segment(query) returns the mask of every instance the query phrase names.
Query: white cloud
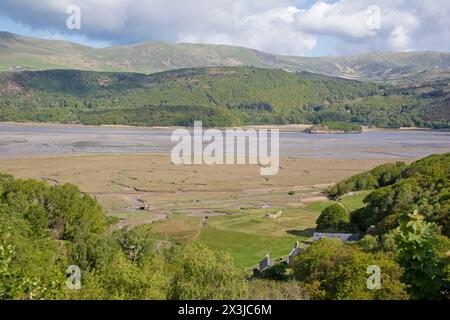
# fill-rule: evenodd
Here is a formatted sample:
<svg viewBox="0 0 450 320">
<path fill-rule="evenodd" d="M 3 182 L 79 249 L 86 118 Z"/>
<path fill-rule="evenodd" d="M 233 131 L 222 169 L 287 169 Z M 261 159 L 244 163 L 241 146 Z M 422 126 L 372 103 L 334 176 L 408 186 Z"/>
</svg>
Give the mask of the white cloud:
<svg viewBox="0 0 450 320">
<path fill-rule="evenodd" d="M 53 30 L 59 33 L 73 35 L 73 31 L 65 30 L 66 9 L 69 4 L 78 4 L 82 11 L 82 29 L 77 35 L 117 44 L 125 44 L 143 41 L 190 42 L 220 43 L 238 45 L 276 53 L 301 55 L 310 52 L 318 47 L 338 53 L 351 53 L 355 51 L 407 50 L 428 49 L 450 50 L 450 4 L 448 0 L 423 1 L 419 0 L 340 0 L 334 3 L 319 1 L 307 7 L 298 0 L 144 0 L 137 1 L 129 0 L 48 0 L 44 1 L 24 0 L 0 0 L 1 15 L 38 30 Z M 378 24 L 367 10 L 371 6 L 378 6 L 381 11 L 380 27 L 372 28 Z M 334 39 L 326 43 L 322 43 L 323 39 Z"/>
<path fill-rule="evenodd" d="M 344 0 L 333 4 L 329 4 L 325 2 L 318 2 L 308 9 L 300 11 L 296 15 L 296 24 L 299 29 L 307 33 L 329 35 L 339 38 L 343 41 L 366 43 L 370 46 L 370 43 L 375 42 L 380 45 L 380 38 L 385 42 L 383 49 L 406 50 L 410 48 L 411 36 L 418 28 L 420 24 L 419 19 L 413 14 L 407 11 L 402 12 L 387 6 L 373 4 L 373 1 Z"/>
<path fill-rule="evenodd" d="M 409 48 L 410 46 L 410 42 L 411 40 L 407 30 L 405 30 L 405 28 L 401 26 L 396 26 L 392 31 L 388 39 L 388 43 L 390 47 L 394 50 L 404 50 Z"/>
<path fill-rule="evenodd" d="M 186 42 L 228 44 L 238 45 L 281 54 L 303 54 L 315 48 L 316 44 L 316 39 L 311 35 L 302 32 L 293 27 L 295 21 L 294 16 L 299 10 L 295 7 L 278 8 L 274 9 L 257 14 L 247 16 L 242 19 L 235 22 L 234 31 L 229 33 L 217 32 L 213 30 L 201 34 L 190 32 L 180 34 L 179 41 Z"/>
<path fill-rule="evenodd" d="M 348 10 L 351 9 L 347 5 L 340 3 L 329 4 L 324 2 L 318 2 L 308 9 L 300 11 L 295 16 L 297 27 L 303 31 L 315 34 L 323 34 L 339 36 L 344 36 L 358 38 L 374 36 L 377 31 L 367 28 L 367 22 L 370 17 L 367 13 L 367 7 L 354 10 Z"/>
</svg>

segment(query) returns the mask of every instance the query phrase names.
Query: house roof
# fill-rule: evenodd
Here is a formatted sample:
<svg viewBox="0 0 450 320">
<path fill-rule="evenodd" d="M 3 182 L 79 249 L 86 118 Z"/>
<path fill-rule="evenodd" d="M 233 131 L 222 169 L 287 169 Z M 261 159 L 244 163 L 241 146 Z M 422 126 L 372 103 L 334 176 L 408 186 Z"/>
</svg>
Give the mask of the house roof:
<svg viewBox="0 0 450 320">
<path fill-rule="evenodd" d="M 273 266 L 274 263 L 273 262 L 270 258 L 269 255 L 265 255 L 267 256 L 261 261 L 259 265 L 260 267 L 260 271 L 262 271 L 269 267 Z"/>
<path fill-rule="evenodd" d="M 339 233 L 314 233 L 313 239 L 314 241 L 318 241 L 322 239 L 322 238 L 326 238 L 337 239 L 346 242 L 356 241 L 358 240 L 358 236 L 357 234 Z"/>
<path fill-rule="evenodd" d="M 302 249 L 301 247 L 300 249 L 299 241 L 296 241 L 294 247 L 289 254 L 289 257 L 292 257 L 300 253 L 301 253 Z"/>
<path fill-rule="evenodd" d="M 297 255 L 301 253 L 302 252 L 302 248 L 298 247 L 297 247 L 293 249 L 292 249 L 289 255 L 289 257 L 292 257 Z"/>
</svg>

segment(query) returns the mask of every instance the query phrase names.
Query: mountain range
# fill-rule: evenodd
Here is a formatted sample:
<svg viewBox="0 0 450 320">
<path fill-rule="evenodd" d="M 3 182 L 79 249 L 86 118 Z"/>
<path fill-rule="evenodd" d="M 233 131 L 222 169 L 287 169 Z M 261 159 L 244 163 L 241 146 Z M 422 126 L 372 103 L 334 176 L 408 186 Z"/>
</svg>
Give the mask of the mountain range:
<svg viewBox="0 0 450 320">
<path fill-rule="evenodd" d="M 365 81 L 398 83 L 433 80 L 450 77 L 450 53 L 428 51 L 395 53 L 391 52 L 363 54 L 345 57 L 301 57 L 276 55 L 246 48 L 226 45 L 192 44 L 187 43 L 171 44 L 155 42 L 103 48 L 94 48 L 64 41 L 38 39 L 0 31 L 0 71 L 9 71 L 67 69 L 113 72 L 137 72 L 146 74 L 183 68 L 235 66 L 249 66 L 280 69 L 293 72 L 305 71 L 330 76 Z"/>
</svg>

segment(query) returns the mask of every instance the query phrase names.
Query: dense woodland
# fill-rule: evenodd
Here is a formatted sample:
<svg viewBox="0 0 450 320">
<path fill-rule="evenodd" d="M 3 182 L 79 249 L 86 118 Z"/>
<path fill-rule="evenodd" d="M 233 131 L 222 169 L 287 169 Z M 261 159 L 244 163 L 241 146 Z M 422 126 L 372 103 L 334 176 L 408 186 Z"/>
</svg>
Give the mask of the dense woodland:
<svg viewBox="0 0 450 320">
<path fill-rule="evenodd" d="M 450 98 L 447 80 L 438 80 L 412 87 L 398 87 L 353 81 L 307 73 L 291 73 L 280 70 L 245 67 L 183 69 L 148 75 L 131 73 L 106 73 L 69 70 L 5 73 L 0 73 L 0 121 L 26 121 L 94 124 L 113 124 L 153 126 L 170 125 L 191 125 L 196 120 L 202 120 L 206 126 L 233 126 L 251 124 L 320 124 L 330 122 L 341 122 L 372 126 L 394 128 L 404 126 L 414 126 L 436 128 L 448 128 L 450 119 Z"/>
<path fill-rule="evenodd" d="M 235 267 L 228 253 L 213 251 L 198 243 L 183 245 L 162 242 L 153 234 L 151 226 L 117 229 L 115 220 L 107 216 L 94 198 L 81 192 L 73 185 L 50 186 L 47 182 L 17 179 L 5 174 L 0 175 L 0 299 L 260 299 L 450 299 L 450 293 L 450 200 L 450 154 L 431 156 L 409 165 L 399 163 L 386 165 L 344 181 L 328 191 L 334 198 L 356 190 L 373 190 L 365 199 L 366 207 L 351 213 L 337 203 L 325 209 L 317 222 L 317 230 L 329 232 L 358 232 L 361 239 L 355 243 L 344 243 L 337 240 L 324 239 L 313 243 L 297 257 L 292 265 L 277 264 L 258 278 L 253 278 L 246 272 Z M 68 290 L 66 286 L 67 270 L 68 265 L 78 265 L 82 271 L 82 290 Z M 367 290 L 367 270 L 368 265 L 378 265 L 382 271 L 382 286 L 380 290 Z"/>
</svg>

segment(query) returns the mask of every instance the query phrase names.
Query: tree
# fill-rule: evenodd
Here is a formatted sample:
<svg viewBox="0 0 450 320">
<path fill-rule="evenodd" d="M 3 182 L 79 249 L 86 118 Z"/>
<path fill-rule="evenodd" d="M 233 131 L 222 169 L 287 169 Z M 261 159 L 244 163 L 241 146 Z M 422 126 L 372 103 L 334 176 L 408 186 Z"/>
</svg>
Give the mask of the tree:
<svg viewBox="0 0 450 320">
<path fill-rule="evenodd" d="M 406 168 L 406 164 L 399 162 L 395 164 L 387 164 L 379 166 L 370 171 L 359 174 L 341 182 L 331 187 L 327 192 L 330 196 L 337 197 L 344 195 L 352 191 L 368 190 L 391 185 L 399 181 Z"/>
<path fill-rule="evenodd" d="M 142 225 L 131 229 L 125 228 L 116 232 L 115 233 L 115 237 L 120 246 L 129 259 L 134 262 L 143 261 L 146 257 L 151 256 L 154 252 L 155 246 L 154 235 L 152 231 L 152 227 L 148 225 Z"/>
<path fill-rule="evenodd" d="M 95 199 L 88 195 L 81 193 L 78 187 L 70 184 L 49 188 L 48 193 L 45 198 L 44 208 L 48 213 L 49 218 L 48 225 L 52 232 L 54 238 L 60 240 L 73 240 L 75 234 L 81 230 L 84 233 L 101 233 L 106 228 L 106 218 L 102 209 Z"/>
<path fill-rule="evenodd" d="M 61 299 L 65 296 L 63 288 L 65 281 L 63 269 L 67 264 L 66 260 L 62 255 L 60 248 L 51 240 L 45 239 L 29 239 L 22 234 L 23 225 L 18 221 L 5 221 L 0 212 L 0 299 L 28 300 L 51 299 Z"/>
<path fill-rule="evenodd" d="M 84 299 L 130 300 L 160 300 L 165 299 L 168 285 L 164 272 L 164 261 L 157 256 L 138 265 L 129 260 L 123 252 L 117 252 L 110 264 L 96 269 L 89 270 L 83 274 L 81 291 L 70 292 L 70 298 L 75 299 Z"/>
<path fill-rule="evenodd" d="M 445 280 L 446 276 L 445 269 L 445 265 L 440 261 L 436 247 L 438 240 L 438 230 L 436 225 L 424 221 L 424 217 L 415 212 L 408 221 L 400 222 L 399 232 L 396 237 L 396 242 L 399 250 L 398 257 L 399 263 L 405 270 L 403 278 L 403 282 L 407 284 L 407 289 L 413 298 L 418 299 L 435 299 L 442 298 L 442 292 L 445 285 Z"/>
<path fill-rule="evenodd" d="M 182 253 L 179 270 L 176 273 L 172 282 L 171 295 L 171 299 L 192 300 L 224 300 L 237 299 L 245 297 L 247 289 L 247 284 L 242 271 L 234 267 L 232 259 L 228 253 L 214 252 L 204 245 L 199 244 L 186 247 Z"/>
<path fill-rule="evenodd" d="M 317 226 L 316 230 L 320 232 L 338 232 L 347 231 L 350 218 L 349 211 L 348 213 L 347 209 L 340 204 L 334 204 L 329 207 L 325 209 L 319 217 L 317 221 Z"/>
<path fill-rule="evenodd" d="M 401 164 L 396 165 L 388 170 L 389 166 L 381 166 L 371 171 L 373 175 L 388 174 L 394 184 L 378 188 L 372 192 L 364 199 L 365 207 L 352 213 L 351 218 L 352 224 L 365 233 L 370 228 L 373 233 L 381 235 L 397 228 L 401 220 L 407 220 L 410 213 L 418 209 L 424 217 L 426 221 L 436 223 L 447 237 L 450 235 L 450 207 L 449 203 L 450 195 L 450 154 L 434 155 L 420 160 L 407 167 Z"/>
<path fill-rule="evenodd" d="M 293 267 L 295 280 L 303 282 L 308 291 L 311 298 L 316 299 L 375 300 L 378 299 L 395 300 L 408 298 L 405 289 L 405 285 L 400 282 L 403 271 L 401 267 L 388 255 L 383 253 L 369 253 L 361 251 L 358 246 L 347 244 L 335 239 L 323 239 L 315 243 L 301 254 L 294 259 Z M 367 288 L 368 272 L 367 274 L 368 267 L 374 265 L 379 266 L 382 271 L 381 276 L 381 289 L 377 290 L 371 290 Z"/>
<path fill-rule="evenodd" d="M 378 240 L 375 236 L 369 235 L 365 235 L 359 242 L 358 240 L 358 244 L 364 251 L 369 252 L 373 252 L 377 250 L 379 246 Z"/>
</svg>

